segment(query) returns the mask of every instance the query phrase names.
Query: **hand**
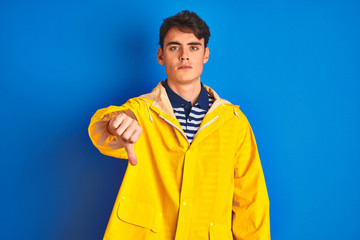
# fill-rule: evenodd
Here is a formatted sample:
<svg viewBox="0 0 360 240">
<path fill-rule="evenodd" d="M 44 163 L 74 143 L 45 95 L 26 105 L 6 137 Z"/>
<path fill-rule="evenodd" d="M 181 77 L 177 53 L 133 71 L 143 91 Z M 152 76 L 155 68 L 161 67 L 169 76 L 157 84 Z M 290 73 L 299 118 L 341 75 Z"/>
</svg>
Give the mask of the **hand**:
<svg viewBox="0 0 360 240">
<path fill-rule="evenodd" d="M 108 124 L 108 130 L 110 134 L 116 136 L 121 144 L 125 149 L 128 155 L 128 160 L 133 166 L 137 164 L 137 158 L 134 151 L 134 145 L 139 139 L 142 133 L 142 129 L 139 125 L 137 120 L 135 116 L 131 110 L 123 111 L 118 112 L 115 116 L 111 118 Z"/>
</svg>

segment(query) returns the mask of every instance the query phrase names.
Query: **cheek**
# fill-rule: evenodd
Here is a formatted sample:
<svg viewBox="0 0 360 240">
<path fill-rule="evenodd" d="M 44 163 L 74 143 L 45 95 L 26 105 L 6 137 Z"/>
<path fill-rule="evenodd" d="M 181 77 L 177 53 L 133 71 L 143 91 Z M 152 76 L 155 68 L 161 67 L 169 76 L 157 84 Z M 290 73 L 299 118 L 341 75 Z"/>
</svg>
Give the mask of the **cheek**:
<svg viewBox="0 0 360 240">
<path fill-rule="evenodd" d="M 172 74 L 175 70 L 174 69 L 174 65 L 169 62 L 166 62 L 165 66 L 165 70 L 167 74 L 168 75 L 172 75 Z"/>
<path fill-rule="evenodd" d="M 199 65 L 200 66 L 196 69 L 198 69 L 198 73 L 201 74 L 203 70 L 203 64 Z"/>
<path fill-rule="evenodd" d="M 167 69 L 167 71 L 173 71 L 174 68 L 176 68 L 177 64 L 176 58 L 172 57 L 172 58 L 169 57 L 164 59 L 166 60 L 164 61 L 165 65 L 165 69 Z"/>
<path fill-rule="evenodd" d="M 199 58 L 198 60 L 197 58 L 196 67 L 198 70 L 202 70 L 203 68 L 203 63 L 204 65 L 203 60 L 203 58 Z"/>
</svg>

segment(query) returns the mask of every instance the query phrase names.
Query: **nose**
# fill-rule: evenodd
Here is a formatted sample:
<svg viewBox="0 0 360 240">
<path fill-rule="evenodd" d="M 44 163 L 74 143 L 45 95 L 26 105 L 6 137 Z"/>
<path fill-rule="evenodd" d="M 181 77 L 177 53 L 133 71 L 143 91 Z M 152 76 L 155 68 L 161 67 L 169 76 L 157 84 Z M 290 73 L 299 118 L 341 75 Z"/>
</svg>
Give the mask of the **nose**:
<svg viewBox="0 0 360 240">
<path fill-rule="evenodd" d="M 180 61 L 190 60 L 189 59 L 189 58 L 187 50 L 185 50 L 183 49 L 180 54 Z"/>
</svg>

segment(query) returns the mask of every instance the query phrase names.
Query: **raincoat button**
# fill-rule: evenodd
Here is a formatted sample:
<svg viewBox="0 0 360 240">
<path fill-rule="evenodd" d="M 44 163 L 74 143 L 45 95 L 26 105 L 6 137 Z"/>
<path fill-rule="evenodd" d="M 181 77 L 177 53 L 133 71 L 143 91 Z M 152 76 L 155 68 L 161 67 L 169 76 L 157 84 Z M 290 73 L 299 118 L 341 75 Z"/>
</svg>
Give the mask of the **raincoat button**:
<svg viewBox="0 0 360 240">
<path fill-rule="evenodd" d="M 213 223 L 211 221 L 210 226 L 213 226 Z"/>
<path fill-rule="evenodd" d="M 187 204 L 184 200 L 183 205 L 184 206 L 188 205 Z"/>
</svg>

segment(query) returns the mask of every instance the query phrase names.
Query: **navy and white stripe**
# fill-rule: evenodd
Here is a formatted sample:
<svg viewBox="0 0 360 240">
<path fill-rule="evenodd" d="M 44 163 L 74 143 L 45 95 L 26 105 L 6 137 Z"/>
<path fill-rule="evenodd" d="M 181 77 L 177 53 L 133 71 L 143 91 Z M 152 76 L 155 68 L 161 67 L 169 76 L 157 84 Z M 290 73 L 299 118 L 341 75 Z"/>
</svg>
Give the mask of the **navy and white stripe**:
<svg viewBox="0 0 360 240">
<path fill-rule="evenodd" d="M 212 97 L 208 92 L 209 102 L 209 109 L 211 107 L 214 101 L 214 97 Z"/>
<path fill-rule="evenodd" d="M 187 101 L 177 94 L 168 86 L 167 81 L 163 82 L 164 89 L 165 88 L 171 104 L 173 108 L 174 113 L 182 128 L 190 144 L 193 142 L 194 137 L 197 132 L 202 121 L 208 110 L 214 102 L 214 98 L 209 95 L 206 90 L 202 83 L 201 85 L 201 89 L 199 97 L 197 102 L 192 106 L 190 101 Z"/>
<path fill-rule="evenodd" d="M 179 122 L 190 144 L 192 143 L 194 137 L 197 132 L 202 121 L 207 112 L 207 108 L 206 110 L 201 108 L 199 103 L 198 102 L 192 106 L 188 117 L 186 118 L 185 108 L 183 107 L 179 107 L 173 108 L 175 115 Z M 215 99 L 208 94 L 209 100 L 209 108 L 211 107 Z"/>
</svg>

